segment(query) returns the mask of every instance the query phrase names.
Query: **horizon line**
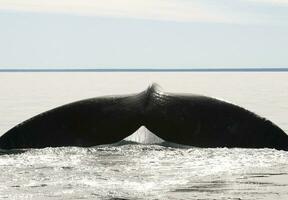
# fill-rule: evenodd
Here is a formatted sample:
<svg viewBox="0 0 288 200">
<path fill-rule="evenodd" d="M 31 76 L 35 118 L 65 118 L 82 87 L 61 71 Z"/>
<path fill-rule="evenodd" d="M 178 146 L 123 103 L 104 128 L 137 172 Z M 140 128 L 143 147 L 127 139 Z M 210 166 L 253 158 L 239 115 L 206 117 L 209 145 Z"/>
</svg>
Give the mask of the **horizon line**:
<svg viewBox="0 0 288 200">
<path fill-rule="evenodd" d="M 103 68 L 105 67 L 99 68 L 73 68 L 69 67 L 71 68 L 0 68 L 0 72 L 288 72 L 288 67 L 255 67 L 247 68 L 249 67 L 227 68 L 223 67 L 219 68 L 167 68 L 157 68 L 153 67 L 147 68 L 139 68 L 133 67 L 135 68 L 123 67 L 117 67 Z"/>
</svg>

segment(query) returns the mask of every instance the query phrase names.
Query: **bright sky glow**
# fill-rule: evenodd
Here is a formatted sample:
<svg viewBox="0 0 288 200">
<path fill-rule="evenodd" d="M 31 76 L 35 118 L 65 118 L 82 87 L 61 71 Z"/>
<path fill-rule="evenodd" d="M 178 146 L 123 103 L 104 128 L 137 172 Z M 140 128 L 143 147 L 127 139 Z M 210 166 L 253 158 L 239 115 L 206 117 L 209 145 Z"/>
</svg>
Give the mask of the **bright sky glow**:
<svg viewBox="0 0 288 200">
<path fill-rule="evenodd" d="M 279 5 L 288 5 L 288 1 L 286 0 L 245 0 L 248 1 L 262 3 L 267 3 L 277 5 L 281 6 Z"/>
<path fill-rule="evenodd" d="M 231 1 L 223 0 L 214 1 L 212 2 L 208 0 L 129 0 L 99 0 L 101 1 L 91 0 L 12 0 L 0 0 L 0 10 L 34 12 L 61 13 L 91 16 L 116 17 L 136 18 L 145 19 L 181 21 L 189 21 L 235 23 L 244 23 L 263 22 L 264 20 L 260 19 L 263 15 L 263 13 L 257 13 L 256 6 L 275 6 L 288 6 L 288 0 L 235 0 Z"/>
<path fill-rule="evenodd" d="M 150 19 L 161 20 L 184 21 L 208 21 L 225 22 L 230 20 L 219 11 L 216 9 L 196 1 L 176 0 L 105 0 L 101 1 L 87 0 L 27 0 L 24 2 L 21 0 L 0 0 L 1 10 L 11 10 L 37 12 L 46 12 L 67 13 L 81 15 L 89 15 L 109 17 L 120 17 Z"/>
<path fill-rule="evenodd" d="M 14 0 L 0 0 L 0 66 L 73 66 L 77 65 L 94 66 L 171 66 L 244 66 L 288 66 L 287 51 L 288 41 L 286 36 L 288 32 L 288 0 L 143 0 Z"/>
</svg>

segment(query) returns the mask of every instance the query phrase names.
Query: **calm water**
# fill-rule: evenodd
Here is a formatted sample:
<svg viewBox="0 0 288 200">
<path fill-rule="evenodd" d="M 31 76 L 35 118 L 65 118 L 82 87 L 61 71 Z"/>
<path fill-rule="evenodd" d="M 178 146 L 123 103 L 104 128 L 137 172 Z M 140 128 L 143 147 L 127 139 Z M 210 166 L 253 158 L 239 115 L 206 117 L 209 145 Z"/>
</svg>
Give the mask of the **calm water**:
<svg viewBox="0 0 288 200">
<path fill-rule="evenodd" d="M 116 144 L 98 146 L 91 148 L 50 148 L 8 152 L 2 151 L 0 157 L 0 199 L 152 199 L 272 199 L 288 199 L 288 153 L 271 149 L 229 149 L 225 148 L 209 149 L 195 148 L 166 143 L 155 137 L 146 130 L 141 129 L 129 138 L 132 142 L 120 142 Z M 157 82 L 165 90 L 171 92 L 204 94 L 228 101 L 242 106 L 272 120 L 288 133 L 288 73 L 243 73 L 148 73 L 0 73 L 0 134 L 4 133 L 18 123 L 34 115 L 60 105 L 82 99 L 104 95 L 132 93 L 143 91 L 151 82 Z M 159 144 L 142 144 L 147 143 L 160 142 Z"/>
</svg>

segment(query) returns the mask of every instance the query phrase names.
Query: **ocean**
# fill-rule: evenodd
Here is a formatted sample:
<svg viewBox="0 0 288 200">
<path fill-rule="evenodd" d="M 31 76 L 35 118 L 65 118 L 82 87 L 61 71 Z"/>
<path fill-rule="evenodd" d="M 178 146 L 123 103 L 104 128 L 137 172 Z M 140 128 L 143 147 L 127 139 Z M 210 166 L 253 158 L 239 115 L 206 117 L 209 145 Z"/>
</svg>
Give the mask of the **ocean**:
<svg viewBox="0 0 288 200">
<path fill-rule="evenodd" d="M 167 143 L 143 129 L 124 140 L 114 144 L 96 146 L 88 148 L 70 147 L 4 151 L 0 151 L 0 199 L 91 199 L 118 200 L 122 199 L 137 200 L 215 199 L 233 199 L 237 200 L 260 199 L 288 199 L 288 152 L 271 149 L 211 148 L 198 148 Z M 0 136 L 17 124 L 35 115 L 61 105 L 86 98 L 134 93 L 143 91 L 152 83 L 158 83 L 164 91 L 179 93 L 192 93 L 210 96 L 239 105 L 261 116 L 268 118 L 288 133 L 288 72 L 260 72 L 254 71 L 244 72 L 115 72 L 61 72 L 0 72 Z"/>
</svg>

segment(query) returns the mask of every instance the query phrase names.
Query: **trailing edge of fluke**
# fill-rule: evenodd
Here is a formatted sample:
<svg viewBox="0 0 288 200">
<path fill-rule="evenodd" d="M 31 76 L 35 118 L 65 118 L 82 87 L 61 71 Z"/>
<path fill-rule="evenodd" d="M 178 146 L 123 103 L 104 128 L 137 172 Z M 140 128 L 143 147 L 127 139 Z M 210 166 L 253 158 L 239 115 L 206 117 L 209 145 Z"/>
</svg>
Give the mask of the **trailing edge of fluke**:
<svg viewBox="0 0 288 200">
<path fill-rule="evenodd" d="M 229 147 L 252 148 L 274 148 L 280 150 L 288 150 L 288 137 L 285 132 L 278 127 L 272 122 L 238 106 L 209 97 L 196 95 L 167 93 L 160 90 L 156 84 L 153 84 L 144 91 L 136 94 L 93 98 L 64 105 L 40 114 L 27 120 L 8 131 L 0 139 L 0 148 L 7 149 L 56 147 L 65 146 L 77 146 L 86 147 L 117 142 L 123 139 L 136 131 L 139 127 L 144 126 L 153 133 L 164 140 L 170 142 L 198 147 Z"/>
</svg>

